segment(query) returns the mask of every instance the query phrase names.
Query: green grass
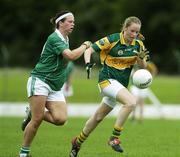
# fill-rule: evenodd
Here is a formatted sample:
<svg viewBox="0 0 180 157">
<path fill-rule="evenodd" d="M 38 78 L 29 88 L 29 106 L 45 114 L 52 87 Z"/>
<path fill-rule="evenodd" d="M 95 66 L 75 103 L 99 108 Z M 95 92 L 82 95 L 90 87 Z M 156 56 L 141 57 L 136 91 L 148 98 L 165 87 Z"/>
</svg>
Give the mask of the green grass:
<svg viewBox="0 0 180 157">
<path fill-rule="evenodd" d="M 26 85 L 27 79 L 29 75 L 29 70 L 25 69 L 4 69 L 6 70 L 1 70 L 0 75 L 0 100 L 3 101 L 11 101 L 16 102 L 27 101 L 26 94 Z"/>
<path fill-rule="evenodd" d="M 180 103 L 180 76 L 161 76 L 161 75 L 156 78 L 155 78 L 153 82 L 152 87 L 151 87 L 154 92 L 162 102 L 163 103 Z"/>
<path fill-rule="evenodd" d="M 23 102 L 21 101 L 25 102 L 27 101 L 26 92 L 26 84 L 30 71 L 31 70 L 23 69 L 7 69 L 5 70 L 0 70 L 0 100 L 2 101 Z M 98 75 L 98 70 L 93 68 L 92 72 L 92 76 L 90 80 L 86 79 L 86 73 L 84 69 L 82 69 L 76 68 L 74 72 L 73 86 L 74 90 L 74 96 L 73 96 L 69 98 L 69 102 L 76 103 L 89 103 L 93 102 L 95 103 L 99 103 L 101 99 L 97 85 Z M 162 103 L 171 104 L 180 104 L 180 98 L 179 100 L 180 94 L 180 76 L 174 76 L 158 75 L 153 81 L 151 88 L 156 95 Z"/>
<path fill-rule="evenodd" d="M 111 150 L 107 144 L 107 140 L 111 133 L 112 127 L 114 123 L 115 119 L 113 118 L 106 118 L 94 131 L 89 138 L 83 145 L 78 157 L 116 157 L 120 156 L 125 157 L 176 157 L 180 156 L 180 151 L 179 147 L 180 143 L 180 138 L 179 134 L 180 130 L 179 120 L 145 120 L 143 124 L 135 123 L 128 121 L 124 127 L 124 130 L 121 136 L 122 144 L 124 148 L 125 152 L 123 154 L 119 154 Z M 37 135 L 32 144 L 31 149 L 31 153 L 33 157 L 67 157 L 70 150 L 71 146 L 70 142 L 72 137 L 78 134 L 81 130 L 87 118 L 73 118 L 71 117 L 66 125 L 61 127 L 54 126 L 48 123 L 43 123 L 39 129 Z M 13 117 L 0 117 L 0 140 L 1 138 L 0 147 L 0 157 L 17 157 L 21 145 L 23 134 L 20 128 L 21 118 Z"/>
</svg>

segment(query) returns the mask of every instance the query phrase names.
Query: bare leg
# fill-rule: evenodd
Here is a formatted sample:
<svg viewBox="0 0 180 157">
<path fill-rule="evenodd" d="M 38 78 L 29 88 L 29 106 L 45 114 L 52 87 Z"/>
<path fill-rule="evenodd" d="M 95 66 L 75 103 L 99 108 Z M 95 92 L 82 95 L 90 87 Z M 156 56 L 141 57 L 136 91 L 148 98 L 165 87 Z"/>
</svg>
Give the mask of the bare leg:
<svg viewBox="0 0 180 157">
<path fill-rule="evenodd" d="M 63 101 L 47 101 L 46 106 L 46 108 L 49 110 L 45 112 L 44 120 L 53 124 L 58 125 L 62 125 L 66 122 L 67 118 L 67 106 L 65 102 Z"/>
<path fill-rule="evenodd" d="M 117 119 L 115 123 L 115 127 L 116 126 L 120 128 L 122 128 L 129 115 L 134 109 L 136 105 L 136 98 L 125 88 L 124 88 L 120 90 L 117 95 L 117 101 L 123 104 L 122 108 L 121 109 L 118 114 Z"/>
<path fill-rule="evenodd" d="M 138 100 L 140 109 L 139 114 L 140 114 L 139 117 L 139 122 L 143 122 L 143 117 L 144 103 L 144 98 L 139 98 L 139 102 Z"/>
<path fill-rule="evenodd" d="M 113 109 L 102 102 L 98 109 L 96 110 L 95 114 L 91 117 L 89 119 L 86 123 L 83 129 L 83 132 L 88 136 L 97 126 L 104 118 L 104 117 Z"/>
<path fill-rule="evenodd" d="M 95 114 L 91 117 L 89 118 L 84 127 L 82 132 L 80 133 L 78 137 L 72 139 L 72 148 L 70 152 L 70 157 L 77 157 L 77 155 L 80 149 L 81 144 L 84 142 L 89 135 L 97 126 L 104 118 L 112 109 L 112 108 L 108 106 L 104 103 L 102 102 L 98 109 L 96 110 Z"/>
<path fill-rule="evenodd" d="M 26 147 L 29 147 L 31 144 L 41 123 L 44 117 L 44 113 L 46 98 L 45 96 L 33 96 L 29 98 L 29 100 L 32 116 L 31 121 L 30 121 L 25 129 L 24 134 L 23 144 L 22 145 Z"/>
<path fill-rule="evenodd" d="M 136 119 L 136 112 L 138 108 L 138 106 L 136 106 L 132 112 L 131 116 L 132 114 L 131 119 L 133 121 L 137 120 Z"/>
</svg>

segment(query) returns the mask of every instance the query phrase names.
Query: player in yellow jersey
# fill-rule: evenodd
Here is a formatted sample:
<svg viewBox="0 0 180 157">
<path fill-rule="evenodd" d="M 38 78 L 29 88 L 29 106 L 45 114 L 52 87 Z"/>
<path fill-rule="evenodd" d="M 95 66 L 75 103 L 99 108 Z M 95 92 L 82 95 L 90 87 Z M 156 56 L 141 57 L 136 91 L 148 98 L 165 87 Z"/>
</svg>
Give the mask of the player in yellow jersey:
<svg viewBox="0 0 180 157">
<path fill-rule="evenodd" d="M 110 136 L 108 140 L 108 144 L 112 147 L 112 149 L 118 152 L 124 152 L 120 144 L 121 143 L 119 137 L 123 128 L 123 126 L 129 115 L 132 112 L 136 105 L 136 98 L 129 92 L 127 88 L 129 80 L 130 75 L 133 65 L 138 64 L 142 67 L 146 67 L 146 61 L 148 57 L 148 52 L 145 48 L 142 41 L 137 39 L 139 33 L 141 28 L 141 22 L 138 18 L 133 16 L 126 19 L 123 25 L 121 33 L 115 33 L 107 36 L 95 42 L 90 48 L 85 51 L 84 55 L 86 66 L 87 72 L 89 73 L 93 65 L 90 61 L 91 55 L 93 53 L 98 53 L 100 56 L 101 63 L 103 67 L 102 68 L 99 73 L 99 81 L 98 85 L 100 90 L 101 95 L 103 96 L 102 101 L 99 107 L 96 111 L 94 115 L 92 115 L 86 123 L 82 130 L 78 136 L 72 139 L 72 148 L 70 153 L 70 157 L 76 157 L 80 149 L 82 144 L 96 127 L 105 117 L 110 112 L 111 112 L 117 103 L 118 102 L 123 105 L 119 112 Z"/>
</svg>

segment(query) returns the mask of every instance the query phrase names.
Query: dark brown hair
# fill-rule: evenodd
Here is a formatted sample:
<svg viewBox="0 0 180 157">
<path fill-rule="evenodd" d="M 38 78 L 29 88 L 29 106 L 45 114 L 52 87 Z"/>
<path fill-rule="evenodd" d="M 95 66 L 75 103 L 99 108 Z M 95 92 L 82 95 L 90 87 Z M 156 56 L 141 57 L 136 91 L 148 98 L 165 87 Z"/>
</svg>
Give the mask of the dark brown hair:
<svg viewBox="0 0 180 157">
<path fill-rule="evenodd" d="M 56 15 L 50 19 L 50 24 L 51 22 L 54 26 L 55 25 L 56 28 L 60 27 L 59 26 L 59 22 L 57 24 L 55 23 L 56 19 L 63 15 L 67 13 L 70 13 L 70 11 L 62 11 L 58 13 Z M 66 18 L 61 19 L 63 20 L 59 20 L 62 22 L 64 22 Z"/>
</svg>

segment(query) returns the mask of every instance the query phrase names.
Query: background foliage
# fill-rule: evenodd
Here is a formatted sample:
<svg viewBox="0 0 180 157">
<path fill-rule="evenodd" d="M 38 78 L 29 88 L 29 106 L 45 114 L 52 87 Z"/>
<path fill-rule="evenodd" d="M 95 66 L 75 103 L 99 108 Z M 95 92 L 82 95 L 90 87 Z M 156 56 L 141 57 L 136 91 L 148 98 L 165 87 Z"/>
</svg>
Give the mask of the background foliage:
<svg viewBox="0 0 180 157">
<path fill-rule="evenodd" d="M 105 36 L 105 35 L 120 31 L 121 25 L 126 17 L 131 16 L 138 16 L 142 22 L 142 33 L 146 36 L 145 44 L 152 54 L 151 55 L 152 60 L 158 65 L 161 73 L 176 74 L 180 74 L 180 54 L 179 50 L 180 46 L 179 44 L 180 34 L 180 20 L 179 16 L 180 8 L 180 1 L 174 0 L 145 0 L 147 1 L 139 0 L 130 1 L 124 0 L 115 0 L 110 2 L 109 0 L 97 0 L 99 1 L 91 0 L 38 0 L 40 1 L 32 0 L 20 0 L 16 1 L 12 0 L 1 0 L 0 11 L 0 16 L 1 20 L 0 27 L 1 36 L 0 41 L 1 53 L 0 66 L 8 65 L 12 67 L 16 66 L 31 67 L 37 62 L 43 45 L 47 37 L 53 30 L 53 26 L 49 23 L 49 19 L 55 15 L 59 10 L 71 10 L 75 15 L 76 27 L 70 38 L 71 48 L 74 48 L 78 46 L 85 40 L 95 41 L 100 38 Z M 83 63 L 81 58 L 77 63 Z M 10 52 L 8 54 L 4 52 Z"/>
</svg>

